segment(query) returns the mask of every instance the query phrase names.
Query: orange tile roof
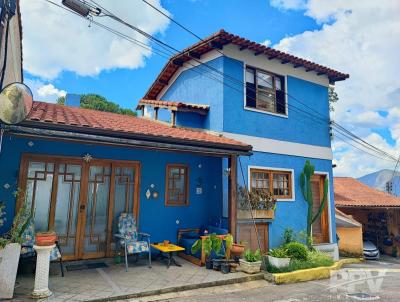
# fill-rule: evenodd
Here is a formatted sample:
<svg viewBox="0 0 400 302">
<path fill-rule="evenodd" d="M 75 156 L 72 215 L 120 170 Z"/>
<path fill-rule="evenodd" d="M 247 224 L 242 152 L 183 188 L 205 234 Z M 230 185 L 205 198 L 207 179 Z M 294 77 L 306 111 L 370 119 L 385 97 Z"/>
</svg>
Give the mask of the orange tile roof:
<svg viewBox="0 0 400 302">
<path fill-rule="evenodd" d="M 156 106 L 162 107 L 171 108 L 175 107 L 178 111 L 180 109 L 191 110 L 199 110 L 207 112 L 211 106 L 202 104 L 196 104 L 180 102 L 173 101 L 157 100 L 145 99 L 141 99 L 138 104 L 137 109 L 141 109 L 144 105 L 150 105 L 154 107 L 158 107 Z"/>
<path fill-rule="evenodd" d="M 400 198 L 395 197 L 389 194 L 372 188 L 353 178 L 347 177 L 334 177 L 334 193 L 335 205 L 340 208 L 341 207 L 400 207 Z"/>
<path fill-rule="evenodd" d="M 251 146 L 238 141 L 204 131 L 176 127 L 172 127 L 164 123 L 131 116 L 93 110 L 35 101 L 32 110 L 23 125 L 62 129 L 63 130 L 68 129 L 73 131 L 77 131 L 89 133 L 93 130 L 102 131 L 102 135 L 117 137 L 121 136 L 126 137 L 139 137 L 146 140 L 163 141 L 186 144 L 193 143 L 197 145 L 215 147 L 221 147 L 244 151 L 246 152 L 251 150 Z"/>
<path fill-rule="evenodd" d="M 169 82 L 178 69 L 186 62 L 195 59 L 197 60 L 204 54 L 215 49 L 222 49 L 224 45 L 230 44 L 234 44 L 241 50 L 248 49 L 254 52 L 254 55 L 265 55 L 267 59 L 271 60 L 274 59 L 280 60 L 283 64 L 293 64 L 294 68 L 303 67 L 307 72 L 312 71 L 316 72 L 319 75 L 326 75 L 331 82 L 339 81 L 347 79 L 349 75 L 301 58 L 286 53 L 230 33 L 222 29 L 221 30 L 197 43 L 190 46 L 174 56 L 169 60 L 144 96 L 147 99 L 155 99 L 165 86 L 167 86 Z"/>
</svg>

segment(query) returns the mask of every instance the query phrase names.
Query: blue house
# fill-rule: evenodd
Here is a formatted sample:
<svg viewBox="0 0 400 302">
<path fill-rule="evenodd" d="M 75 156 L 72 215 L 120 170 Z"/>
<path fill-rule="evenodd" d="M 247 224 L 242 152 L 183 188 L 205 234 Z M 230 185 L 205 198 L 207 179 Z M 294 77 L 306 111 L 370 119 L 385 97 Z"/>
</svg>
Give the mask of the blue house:
<svg viewBox="0 0 400 302">
<path fill-rule="evenodd" d="M 274 218 L 259 218 L 255 220 L 262 250 L 267 250 L 281 243 L 284 230 L 291 227 L 298 233 L 306 229 L 306 206 L 299 187 L 299 176 L 306 160 L 310 160 L 317 170 L 313 185 L 314 195 L 319 197 L 324 179 L 330 180 L 329 200 L 322 216 L 313 226 L 314 243 L 329 250 L 337 251 L 332 176 L 332 153 L 330 143 L 328 91 L 329 83 L 346 79 L 347 75 L 244 39 L 222 30 L 171 58 L 138 105 L 143 117 L 134 117 L 42 102 L 35 102 L 29 117 L 18 125 L 2 125 L 2 141 L 0 157 L 0 200 L 6 204 L 7 221 L 0 233 L 9 229 L 15 211 L 23 201 L 16 201 L 13 193 L 19 188 L 25 192 L 27 203 L 34 213 L 36 231 L 56 230 L 66 260 L 84 259 L 112 256 L 115 250 L 114 234 L 118 215 L 126 211 L 135 213 L 140 231 L 150 233 L 155 243 L 166 239 L 176 243 L 178 230 L 196 228 L 212 223 L 228 228 L 237 241 L 243 240 L 249 248 L 258 248 L 258 241 L 252 219 L 241 216 L 241 207 L 237 201 L 237 185 L 271 191 L 278 200 Z"/>
<path fill-rule="evenodd" d="M 299 177 L 306 160 L 310 160 L 315 167 L 317 172 L 313 180 L 314 202 L 315 207 L 319 206 L 323 189 L 322 185 L 325 179 L 329 180 L 329 200 L 320 219 L 315 222 L 312 229 L 314 243 L 322 249 L 329 250 L 337 254 L 332 173 L 332 159 L 328 94 L 328 84 L 347 79 L 348 75 L 256 43 L 222 30 L 208 38 L 186 49 L 181 53 L 170 59 L 137 107 L 141 110 L 144 117 L 162 120 L 178 127 L 200 128 L 218 133 L 253 146 L 252 156 L 237 156 L 235 164 L 238 168 L 237 183 L 250 189 L 265 189 L 271 191 L 278 200 L 274 219 L 255 219 L 263 250 L 280 245 L 284 230 L 289 227 L 297 233 L 305 232 L 306 226 L 306 206 L 299 185 Z M 254 229 L 252 220 L 244 219 L 237 215 L 235 234 L 237 240 L 242 240 L 253 248 L 258 247 L 258 241 Z M 229 217 L 234 210 L 228 207 L 228 193 L 224 191 L 223 217 Z M 223 161 L 224 172 L 228 166 L 228 159 Z"/>
</svg>

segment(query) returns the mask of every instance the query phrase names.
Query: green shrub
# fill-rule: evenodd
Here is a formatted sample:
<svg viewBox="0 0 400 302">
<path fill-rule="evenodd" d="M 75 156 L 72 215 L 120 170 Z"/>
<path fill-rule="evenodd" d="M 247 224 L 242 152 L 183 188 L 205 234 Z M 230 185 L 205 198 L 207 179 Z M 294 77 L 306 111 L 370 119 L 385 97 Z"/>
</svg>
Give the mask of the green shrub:
<svg viewBox="0 0 400 302">
<path fill-rule="evenodd" d="M 286 248 L 280 247 L 281 248 L 276 248 L 269 250 L 269 251 L 268 255 L 273 257 L 280 258 L 287 258 L 289 257 Z"/>
<path fill-rule="evenodd" d="M 262 257 L 260 249 L 257 249 L 254 253 L 249 249 L 247 249 L 244 254 L 244 259 L 248 262 L 253 262 L 260 261 Z"/>
<path fill-rule="evenodd" d="M 290 272 L 298 270 L 313 268 L 318 267 L 325 267 L 333 265 L 334 261 L 326 254 L 319 251 L 309 251 L 307 256 L 307 260 L 305 261 L 294 259 L 291 260 L 289 266 L 280 269 L 273 266 L 268 263 L 267 266 L 267 271 L 271 273 L 275 273 Z"/>
<path fill-rule="evenodd" d="M 308 248 L 303 244 L 299 242 L 291 242 L 287 244 L 286 243 L 285 248 L 287 251 L 288 256 L 293 259 L 302 260 L 304 261 L 307 260 L 308 252 Z"/>
<path fill-rule="evenodd" d="M 289 228 L 287 228 L 284 230 L 283 237 L 284 244 L 287 244 L 291 242 L 295 241 L 295 237 L 293 229 Z"/>
</svg>

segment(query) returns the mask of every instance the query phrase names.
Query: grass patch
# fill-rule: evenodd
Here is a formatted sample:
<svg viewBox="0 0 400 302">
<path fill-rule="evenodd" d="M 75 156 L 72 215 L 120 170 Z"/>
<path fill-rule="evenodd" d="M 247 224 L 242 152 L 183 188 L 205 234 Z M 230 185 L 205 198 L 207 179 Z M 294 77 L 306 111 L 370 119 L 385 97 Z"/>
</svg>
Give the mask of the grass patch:
<svg viewBox="0 0 400 302">
<path fill-rule="evenodd" d="M 327 255 L 319 251 L 309 251 L 306 260 L 300 260 L 292 259 L 288 267 L 282 268 L 277 268 L 267 263 L 267 271 L 271 273 L 283 273 L 295 271 L 305 269 L 320 267 L 327 267 L 333 265 L 334 261 Z"/>
</svg>

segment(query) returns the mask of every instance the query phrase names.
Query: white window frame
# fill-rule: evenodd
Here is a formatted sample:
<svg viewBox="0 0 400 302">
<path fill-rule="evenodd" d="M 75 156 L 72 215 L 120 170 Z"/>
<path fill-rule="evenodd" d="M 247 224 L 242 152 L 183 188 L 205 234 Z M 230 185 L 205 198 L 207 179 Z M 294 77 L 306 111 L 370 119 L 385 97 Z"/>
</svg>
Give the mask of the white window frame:
<svg viewBox="0 0 400 302">
<path fill-rule="evenodd" d="M 287 92 L 288 90 L 287 75 L 274 73 L 267 70 L 250 65 L 243 61 L 243 77 L 244 81 L 243 90 L 243 108 L 244 110 L 256 112 L 270 115 L 283 118 L 287 118 L 289 117 L 288 110 L 288 96 Z M 258 109 L 246 106 L 246 68 L 248 67 L 258 69 L 262 71 L 264 71 L 284 77 L 285 93 L 285 108 L 286 114 L 275 113 Z"/>
<path fill-rule="evenodd" d="M 291 174 L 291 183 L 292 197 L 288 199 L 277 199 L 277 201 L 282 202 L 287 201 L 291 202 L 296 200 L 295 193 L 295 179 L 294 175 L 295 171 L 294 169 L 282 168 L 259 166 L 249 165 L 248 168 L 248 188 L 250 191 L 251 187 L 251 169 L 266 170 L 273 171 L 277 171 L 290 172 Z"/>
</svg>

